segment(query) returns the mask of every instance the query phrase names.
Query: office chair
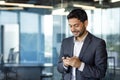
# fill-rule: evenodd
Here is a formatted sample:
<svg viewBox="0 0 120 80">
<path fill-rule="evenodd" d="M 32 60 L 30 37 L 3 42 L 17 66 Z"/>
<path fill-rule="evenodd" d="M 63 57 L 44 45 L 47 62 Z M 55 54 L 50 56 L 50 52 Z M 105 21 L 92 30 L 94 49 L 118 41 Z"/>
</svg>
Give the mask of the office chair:
<svg viewBox="0 0 120 80">
<path fill-rule="evenodd" d="M 5 76 L 3 70 L 3 54 L 0 54 L 0 80 L 3 80 Z"/>
<path fill-rule="evenodd" d="M 50 73 L 46 72 L 44 74 L 43 72 L 40 76 L 40 80 L 43 80 L 47 78 L 47 79 L 50 78 L 52 79 L 50 80 L 52 80 L 53 74 L 54 73 L 48 72 Z"/>
<path fill-rule="evenodd" d="M 53 71 L 52 67 L 44 67 L 40 76 L 40 80 L 52 80 L 53 76 Z"/>
<path fill-rule="evenodd" d="M 14 68 L 10 67 L 6 67 L 5 70 L 7 74 L 6 76 L 8 80 L 17 80 L 17 70 Z M 14 52 L 14 48 L 10 48 L 8 56 L 8 61 L 7 59 L 9 65 L 10 64 L 15 64 L 17 55 L 18 55 L 18 52 Z"/>
<path fill-rule="evenodd" d="M 17 80 L 16 77 L 17 79 L 17 74 L 16 70 L 10 67 L 5 67 L 4 64 L 5 64 L 3 60 L 3 54 L 0 54 L 0 80 Z M 15 56 L 11 54 L 15 54 L 13 52 L 14 49 L 12 48 L 9 50 L 8 63 L 12 63 L 12 60 L 16 59 L 14 58 Z M 14 62 L 14 61 L 13 60 L 13 62 Z"/>
</svg>

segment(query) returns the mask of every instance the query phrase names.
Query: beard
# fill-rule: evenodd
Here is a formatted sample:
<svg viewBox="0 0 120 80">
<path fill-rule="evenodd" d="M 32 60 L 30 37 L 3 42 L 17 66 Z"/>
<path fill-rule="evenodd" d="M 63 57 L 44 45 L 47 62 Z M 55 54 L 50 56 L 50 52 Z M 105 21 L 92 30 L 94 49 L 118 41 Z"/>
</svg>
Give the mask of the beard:
<svg viewBox="0 0 120 80">
<path fill-rule="evenodd" d="M 77 37 L 75 38 L 83 36 L 84 32 L 85 34 L 86 28 L 84 25 L 81 30 L 82 31 L 78 30 L 72 31 L 72 32 L 74 35 L 74 37 Z"/>
</svg>

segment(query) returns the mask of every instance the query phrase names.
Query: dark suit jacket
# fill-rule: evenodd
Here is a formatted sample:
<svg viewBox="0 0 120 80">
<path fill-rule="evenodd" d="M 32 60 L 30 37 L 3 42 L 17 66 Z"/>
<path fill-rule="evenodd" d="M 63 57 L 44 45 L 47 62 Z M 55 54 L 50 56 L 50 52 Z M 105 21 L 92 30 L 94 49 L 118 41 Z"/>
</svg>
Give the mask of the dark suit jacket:
<svg viewBox="0 0 120 80">
<path fill-rule="evenodd" d="M 76 80 L 99 80 L 104 77 L 106 72 L 107 66 L 107 54 L 105 41 L 92 35 L 92 34 L 88 32 L 88 33 L 87 37 L 86 37 L 82 48 L 80 53 L 79 58 L 81 61 L 85 63 L 85 67 L 84 67 L 83 71 L 79 71 L 77 68 L 76 73 Z M 71 80 L 72 74 L 72 68 L 70 65 L 67 70 L 63 67 L 63 63 L 61 58 L 64 56 L 68 56 L 71 57 L 73 56 L 74 42 L 74 38 L 73 36 L 68 38 L 67 38 L 62 41 L 61 49 L 59 58 L 57 68 L 60 73 L 62 73 L 63 77 L 63 80 Z"/>
</svg>

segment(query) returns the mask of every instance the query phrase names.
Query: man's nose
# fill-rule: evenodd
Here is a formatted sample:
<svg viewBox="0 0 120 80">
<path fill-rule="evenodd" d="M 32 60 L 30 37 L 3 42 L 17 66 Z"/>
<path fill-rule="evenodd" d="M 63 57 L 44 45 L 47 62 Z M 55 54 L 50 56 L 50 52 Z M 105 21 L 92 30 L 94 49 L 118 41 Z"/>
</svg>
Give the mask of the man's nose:
<svg viewBox="0 0 120 80">
<path fill-rule="evenodd" d="M 71 26 L 71 30 L 74 31 L 75 29 L 75 27 L 73 26 Z"/>
</svg>

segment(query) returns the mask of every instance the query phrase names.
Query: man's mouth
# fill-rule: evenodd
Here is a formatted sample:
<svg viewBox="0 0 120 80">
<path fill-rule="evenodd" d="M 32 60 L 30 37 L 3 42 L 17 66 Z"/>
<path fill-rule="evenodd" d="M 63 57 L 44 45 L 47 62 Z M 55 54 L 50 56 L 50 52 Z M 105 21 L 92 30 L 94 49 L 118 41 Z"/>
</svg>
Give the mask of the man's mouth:
<svg viewBox="0 0 120 80">
<path fill-rule="evenodd" d="M 77 31 L 73 31 L 72 33 L 76 35 L 80 32 Z"/>
</svg>

